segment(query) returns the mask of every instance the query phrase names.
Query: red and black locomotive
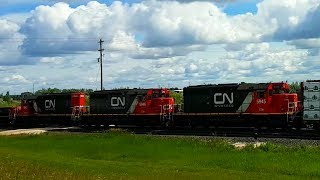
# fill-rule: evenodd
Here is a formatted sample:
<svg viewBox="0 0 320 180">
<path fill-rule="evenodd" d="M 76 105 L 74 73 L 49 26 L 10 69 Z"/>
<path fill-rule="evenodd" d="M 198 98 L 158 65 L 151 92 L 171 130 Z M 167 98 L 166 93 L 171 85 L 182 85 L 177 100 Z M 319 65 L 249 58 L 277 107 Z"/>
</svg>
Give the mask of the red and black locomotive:
<svg viewBox="0 0 320 180">
<path fill-rule="evenodd" d="M 289 85 L 286 83 L 261 83 L 257 84 L 249 83 L 242 83 L 240 84 L 228 84 L 208 85 L 192 86 L 184 88 L 184 111 L 180 113 L 175 114 L 175 119 L 180 121 L 178 123 L 188 123 L 196 125 L 215 126 L 223 125 L 226 126 L 238 126 L 251 125 L 255 126 L 259 125 L 270 126 L 286 126 L 292 119 L 298 110 L 298 101 L 297 94 L 289 94 Z"/>
</svg>

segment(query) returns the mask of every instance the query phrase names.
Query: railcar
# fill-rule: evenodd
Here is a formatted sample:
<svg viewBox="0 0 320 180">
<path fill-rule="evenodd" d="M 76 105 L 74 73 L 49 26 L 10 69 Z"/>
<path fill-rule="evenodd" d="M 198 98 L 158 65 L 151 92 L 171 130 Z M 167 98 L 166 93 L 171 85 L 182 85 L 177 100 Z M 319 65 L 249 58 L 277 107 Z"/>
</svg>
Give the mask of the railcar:
<svg viewBox="0 0 320 180">
<path fill-rule="evenodd" d="M 309 80 L 301 83 L 301 92 L 303 96 L 302 104 L 303 108 L 303 124 L 304 124 L 310 128 L 320 129 L 320 80 Z"/>
</svg>

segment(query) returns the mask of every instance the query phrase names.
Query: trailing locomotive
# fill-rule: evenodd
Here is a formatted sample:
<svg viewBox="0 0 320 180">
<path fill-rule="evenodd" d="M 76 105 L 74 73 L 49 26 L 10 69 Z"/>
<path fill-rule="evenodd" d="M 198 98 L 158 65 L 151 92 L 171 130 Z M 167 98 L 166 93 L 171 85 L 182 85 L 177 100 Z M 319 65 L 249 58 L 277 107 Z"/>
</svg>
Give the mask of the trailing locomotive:
<svg viewBox="0 0 320 180">
<path fill-rule="evenodd" d="M 123 124 L 127 125 L 136 124 L 144 125 L 151 124 L 160 124 L 162 119 L 170 118 L 172 114 L 173 110 L 174 100 L 172 97 L 169 97 L 170 93 L 166 88 L 161 88 L 157 89 L 126 89 L 114 90 L 96 91 L 90 94 L 90 114 L 84 114 L 81 119 L 81 124 L 101 124 L 105 125 L 114 124 L 118 125 Z"/>
<path fill-rule="evenodd" d="M 71 125 L 71 119 L 72 115 L 81 111 L 86 112 L 84 107 L 85 103 L 85 93 L 54 93 L 52 94 L 48 94 L 36 96 L 26 97 L 21 100 L 21 106 L 17 107 L 17 112 L 15 120 L 14 118 L 14 123 L 19 124 L 50 124 Z"/>
<path fill-rule="evenodd" d="M 16 108 L 12 107 L 4 107 L 0 108 L 0 125 L 4 126 L 10 123 L 10 119 L 14 119 L 16 114 L 16 112 L 15 114 Z"/>
</svg>

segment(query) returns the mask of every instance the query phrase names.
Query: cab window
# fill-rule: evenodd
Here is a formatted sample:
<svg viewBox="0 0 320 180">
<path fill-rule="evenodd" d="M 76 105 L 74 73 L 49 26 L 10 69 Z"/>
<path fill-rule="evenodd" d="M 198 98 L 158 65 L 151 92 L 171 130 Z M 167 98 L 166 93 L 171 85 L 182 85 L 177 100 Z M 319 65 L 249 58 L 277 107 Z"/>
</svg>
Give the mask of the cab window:
<svg viewBox="0 0 320 180">
<path fill-rule="evenodd" d="M 258 91 L 257 94 L 257 98 L 265 98 L 265 92 L 263 91 Z"/>
</svg>

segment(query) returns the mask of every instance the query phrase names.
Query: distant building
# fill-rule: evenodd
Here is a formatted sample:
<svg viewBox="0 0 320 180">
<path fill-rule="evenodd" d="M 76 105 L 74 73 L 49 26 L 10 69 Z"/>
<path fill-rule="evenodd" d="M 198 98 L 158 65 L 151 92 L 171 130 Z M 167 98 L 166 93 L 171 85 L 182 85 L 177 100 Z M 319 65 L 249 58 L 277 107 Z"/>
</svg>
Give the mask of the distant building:
<svg viewBox="0 0 320 180">
<path fill-rule="evenodd" d="M 181 89 L 176 89 L 178 90 L 173 90 L 174 92 L 179 93 L 183 93 L 183 90 Z"/>
</svg>

